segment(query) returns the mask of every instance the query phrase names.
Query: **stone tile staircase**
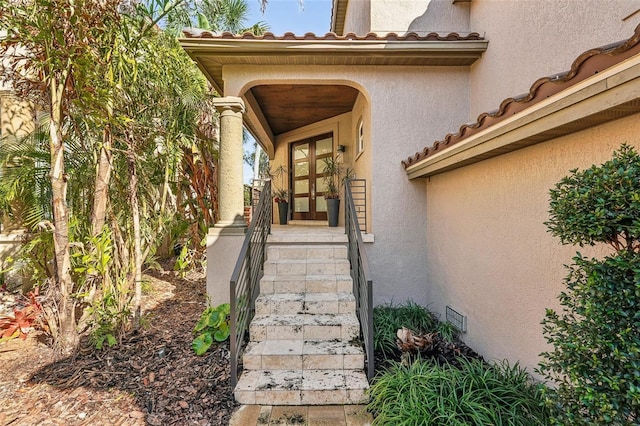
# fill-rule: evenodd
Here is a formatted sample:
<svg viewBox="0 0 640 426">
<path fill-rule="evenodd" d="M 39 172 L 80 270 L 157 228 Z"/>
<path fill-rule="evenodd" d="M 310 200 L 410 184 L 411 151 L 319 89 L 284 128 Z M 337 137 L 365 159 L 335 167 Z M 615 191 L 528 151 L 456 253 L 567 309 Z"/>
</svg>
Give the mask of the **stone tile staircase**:
<svg viewBox="0 0 640 426">
<path fill-rule="evenodd" d="M 320 228 L 316 233 L 275 232 L 270 236 L 263 276 L 260 283 L 260 294 L 256 301 L 255 316 L 250 325 L 250 341 L 243 355 L 243 372 L 234 391 L 236 400 L 242 404 L 275 405 L 329 405 L 362 404 L 367 402 L 366 391 L 368 384 L 364 368 L 364 351 L 359 341 L 360 331 L 347 256 L 346 236 L 342 234 L 322 232 Z"/>
</svg>

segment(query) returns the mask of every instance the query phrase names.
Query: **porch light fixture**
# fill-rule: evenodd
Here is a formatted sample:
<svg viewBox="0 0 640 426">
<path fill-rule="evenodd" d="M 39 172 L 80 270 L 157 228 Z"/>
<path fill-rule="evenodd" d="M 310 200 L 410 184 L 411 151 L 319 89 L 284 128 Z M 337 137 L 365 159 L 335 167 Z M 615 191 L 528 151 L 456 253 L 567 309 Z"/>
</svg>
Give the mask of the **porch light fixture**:
<svg viewBox="0 0 640 426">
<path fill-rule="evenodd" d="M 447 305 L 446 308 L 446 321 L 450 323 L 455 327 L 461 332 L 467 332 L 467 318 L 463 315 Z"/>
<path fill-rule="evenodd" d="M 346 146 L 344 145 L 338 145 L 337 147 L 337 151 L 341 153 L 344 153 L 346 150 Z"/>
</svg>

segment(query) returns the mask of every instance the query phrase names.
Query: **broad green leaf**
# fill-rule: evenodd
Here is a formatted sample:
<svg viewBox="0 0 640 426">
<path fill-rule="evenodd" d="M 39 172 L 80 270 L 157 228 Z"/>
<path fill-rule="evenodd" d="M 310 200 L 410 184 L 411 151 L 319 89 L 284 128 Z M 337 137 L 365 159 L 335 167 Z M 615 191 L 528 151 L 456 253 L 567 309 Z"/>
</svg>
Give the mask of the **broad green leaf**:
<svg viewBox="0 0 640 426">
<path fill-rule="evenodd" d="M 205 333 L 198 336 L 192 343 L 192 348 L 196 354 L 196 355 L 200 356 L 204 354 L 210 347 L 213 342 L 212 337 L 210 333 Z"/>
</svg>

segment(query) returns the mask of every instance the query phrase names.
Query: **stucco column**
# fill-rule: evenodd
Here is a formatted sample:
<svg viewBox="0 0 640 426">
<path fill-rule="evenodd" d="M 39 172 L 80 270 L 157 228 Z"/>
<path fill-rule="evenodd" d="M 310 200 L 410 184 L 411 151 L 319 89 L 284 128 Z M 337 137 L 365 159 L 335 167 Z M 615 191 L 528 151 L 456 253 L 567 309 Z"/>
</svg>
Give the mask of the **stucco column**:
<svg viewBox="0 0 640 426">
<path fill-rule="evenodd" d="M 226 97 L 213 100 L 214 104 L 220 115 L 220 131 L 218 173 L 218 191 L 219 221 L 215 224 L 216 228 L 237 227 L 245 227 L 244 212 L 243 167 L 243 138 L 242 115 L 245 109 L 242 99 L 235 97 Z"/>
<path fill-rule="evenodd" d="M 235 96 L 215 99 L 214 104 L 220 115 L 220 132 L 218 170 L 218 193 L 219 221 L 209 231 L 207 237 L 207 292 L 210 297 L 212 306 L 230 302 L 230 279 L 240 251 L 247 228 L 244 218 L 243 159 L 243 140 L 242 115 L 245 110 L 243 101 Z"/>
</svg>

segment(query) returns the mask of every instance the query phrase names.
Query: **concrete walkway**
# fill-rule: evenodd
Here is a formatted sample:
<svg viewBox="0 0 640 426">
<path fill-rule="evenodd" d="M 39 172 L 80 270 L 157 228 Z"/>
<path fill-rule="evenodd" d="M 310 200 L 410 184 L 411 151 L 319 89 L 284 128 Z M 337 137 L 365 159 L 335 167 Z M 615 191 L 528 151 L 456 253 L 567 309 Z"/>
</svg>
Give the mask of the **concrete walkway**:
<svg viewBox="0 0 640 426">
<path fill-rule="evenodd" d="M 230 421 L 229 426 L 250 426 L 291 425 L 322 426 L 367 426 L 372 424 L 372 416 L 366 412 L 366 407 L 362 405 L 330 406 L 273 406 L 243 405 L 235 412 Z"/>
</svg>

